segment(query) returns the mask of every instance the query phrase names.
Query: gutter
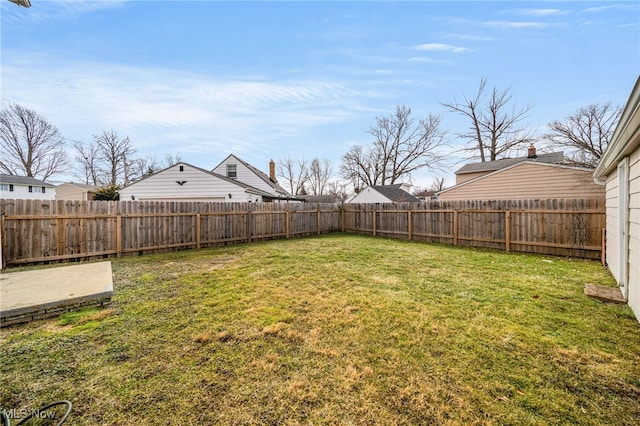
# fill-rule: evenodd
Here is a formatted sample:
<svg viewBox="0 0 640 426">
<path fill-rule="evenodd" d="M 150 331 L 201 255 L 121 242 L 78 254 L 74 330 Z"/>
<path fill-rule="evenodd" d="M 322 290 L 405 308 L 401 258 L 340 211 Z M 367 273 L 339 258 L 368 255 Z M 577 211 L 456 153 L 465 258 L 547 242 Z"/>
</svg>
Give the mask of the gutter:
<svg viewBox="0 0 640 426">
<path fill-rule="evenodd" d="M 602 180 L 594 175 L 593 179 L 595 184 L 602 186 L 606 186 L 606 180 Z"/>
</svg>

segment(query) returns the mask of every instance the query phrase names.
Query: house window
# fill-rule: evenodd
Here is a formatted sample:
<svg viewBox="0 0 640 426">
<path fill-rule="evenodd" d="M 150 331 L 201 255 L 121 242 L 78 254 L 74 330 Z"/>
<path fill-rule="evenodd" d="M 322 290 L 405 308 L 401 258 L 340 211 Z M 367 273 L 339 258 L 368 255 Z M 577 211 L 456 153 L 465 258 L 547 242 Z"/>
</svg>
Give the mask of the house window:
<svg viewBox="0 0 640 426">
<path fill-rule="evenodd" d="M 184 171 L 184 166 L 182 165 L 179 166 L 179 171 L 182 172 Z"/>
<path fill-rule="evenodd" d="M 5 191 L 13 192 L 14 189 L 13 184 L 0 184 L 0 190 Z"/>
<path fill-rule="evenodd" d="M 228 164 L 226 165 L 227 177 L 230 178 L 237 178 L 237 165 L 235 164 Z"/>
<path fill-rule="evenodd" d="M 28 187 L 28 192 L 31 193 L 33 192 L 33 187 L 31 186 Z"/>
<path fill-rule="evenodd" d="M 28 189 L 29 192 L 32 193 L 45 193 L 45 187 L 37 187 L 29 186 Z"/>
</svg>

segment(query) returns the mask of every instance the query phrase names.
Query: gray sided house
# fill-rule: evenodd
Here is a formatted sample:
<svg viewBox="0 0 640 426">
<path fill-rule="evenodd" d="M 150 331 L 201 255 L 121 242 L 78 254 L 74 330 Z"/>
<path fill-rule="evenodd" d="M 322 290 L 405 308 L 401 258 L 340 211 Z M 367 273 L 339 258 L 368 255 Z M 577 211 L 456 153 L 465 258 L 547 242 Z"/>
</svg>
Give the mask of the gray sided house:
<svg viewBox="0 0 640 426">
<path fill-rule="evenodd" d="M 606 259 L 608 267 L 617 282 L 624 297 L 632 309 L 636 317 L 640 320 L 640 78 L 638 78 L 620 118 L 611 140 L 594 173 L 595 180 L 606 187 Z"/>
</svg>

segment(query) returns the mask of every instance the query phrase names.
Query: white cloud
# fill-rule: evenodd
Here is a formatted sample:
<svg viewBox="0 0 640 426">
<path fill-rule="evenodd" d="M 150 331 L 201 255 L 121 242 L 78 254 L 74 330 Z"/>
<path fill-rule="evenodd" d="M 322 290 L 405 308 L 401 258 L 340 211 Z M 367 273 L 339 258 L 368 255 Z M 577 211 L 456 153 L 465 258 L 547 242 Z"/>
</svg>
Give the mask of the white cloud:
<svg viewBox="0 0 640 426">
<path fill-rule="evenodd" d="M 638 10 L 638 6 L 636 2 L 631 2 L 624 4 L 608 4 L 604 6 L 599 6 L 582 9 L 580 12 L 585 13 L 600 13 L 612 10 L 616 10 L 637 11 Z"/>
<path fill-rule="evenodd" d="M 496 38 L 483 35 L 465 34 L 447 34 L 441 37 L 445 38 L 476 42 L 488 42 L 495 41 Z"/>
<path fill-rule="evenodd" d="M 540 17 L 557 16 L 569 14 L 571 11 L 567 10 L 546 8 L 544 9 L 520 9 L 518 12 L 523 15 Z"/>
<path fill-rule="evenodd" d="M 442 65 L 450 64 L 453 62 L 445 59 L 441 59 L 424 56 L 415 56 L 409 58 L 409 61 L 413 62 L 426 63 L 430 63 Z"/>
<path fill-rule="evenodd" d="M 427 51 L 433 51 L 448 52 L 459 53 L 464 52 L 469 50 L 469 49 L 462 47 L 441 43 L 428 43 L 419 45 L 412 47 L 416 50 Z"/>
<path fill-rule="evenodd" d="M 559 24 L 547 22 L 535 22 L 531 21 L 527 22 L 519 21 L 489 21 L 482 24 L 485 26 L 494 28 L 507 29 L 544 29 L 556 26 L 560 25 Z"/>
<path fill-rule="evenodd" d="M 58 127 L 64 136 L 72 140 L 90 141 L 93 134 L 99 134 L 102 130 L 113 129 L 123 136 L 129 136 L 139 150 L 160 154 L 182 152 L 242 152 L 259 146 L 268 147 L 317 126 L 345 121 L 363 112 L 369 93 L 360 92 L 333 81 L 311 80 L 269 81 L 239 77 L 231 79 L 155 67 L 146 68 L 95 62 L 73 62 L 63 63 L 59 59 L 22 55 L 15 52 L 6 52 L 2 67 L 3 107 L 12 101 L 36 111 Z M 49 68 L 42 67 L 42 63 L 55 64 Z"/>
</svg>

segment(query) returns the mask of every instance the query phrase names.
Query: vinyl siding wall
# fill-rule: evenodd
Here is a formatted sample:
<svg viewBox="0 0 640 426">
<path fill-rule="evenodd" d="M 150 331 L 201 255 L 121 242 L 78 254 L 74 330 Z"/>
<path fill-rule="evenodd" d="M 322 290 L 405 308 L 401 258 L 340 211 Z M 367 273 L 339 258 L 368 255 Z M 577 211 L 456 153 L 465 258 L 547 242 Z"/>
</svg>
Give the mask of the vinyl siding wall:
<svg viewBox="0 0 640 426">
<path fill-rule="evenodd" d="M 227 177 L 227 164 L 236 164 L 237 175 L 236 180 L 250 186 L 264 191 L 273 195 L 277 195 L 273 187 L 266 182 L 234 156 L 230 156 L 214 169 L 213 172 Z"/>
<path fill-rule="evenodd" d="M 620 257 L 619 248 L 620 235 L 619 224 L 619 201 L 618 174 L 616 170 L 607 177 L 606 188 L 606 197 L 605 201 L 606 209 L 606 259 L 608 267 L 617 282 L 620 282 L 619 271 L 619 261 Z"/>
<path fill-rule="evenodd" d="M 132 196 L 138 201 L 168 201 L 172 200 L 193 201 L 215 201 L 244 202 L 249 201 L 248 196 L 243 188 L 223 180 L 192 167 L 184 164 L 184 171 L 180 172 L 180 163 L 172 167 L 129 186 L 120 191 L 120 199 L 124 201 L 132 200 Z M 187 181 L 183 185 L 179 185 L 176 181 Z"/>
<path fill-rule="evenodd" d="M 67 184 L 61 184 L 56 187 L 56 194 L 55 198 L 58 200 L 77 200 L 84 201 L 92 199 L 88 190 L 73 185 Z"/>
<path fill-rule="evenodd" d="M 634 312 L 636 317 L 640 319 L 640 224 L 640 149 L 636 149 L 634 153 L 630 156 L 629 167 L 629 194 L 630 192 L 629 206 L 629 284 L 628 302 Z"/>
<path fill-rule="evenodd" d="M 442 201 L 463 200 L 512 199 L 584 198 L 605 197 L 605 188 L 595 183 L 591 172 L 544 164 L 521 163 L 513 167 L 499 171 L 473 182 L 469 182 L 462 186 L 440 193 L 438 198 Z"/>
<path fill-rule="evenodd" d="M 462 183 L 476 178 L 493 172 L 494 171 L 485 171 L 481 172 L 478 172 L 468 173 L 456 175 L 456 185 L 460 184 Z"/>
<path fill-rule="evenodd" d="M 629 158 L 628 184 L 629 190 L 628 232 L 629 230 L 628 253 L 628 303 L 639 320 L 640 318 L 640 262 L 637 261 L 640 257 L 640 150 L 636 150 Z M 607 176 L 606 193 L 606 213 L 607 217 L 606 226 L 607 230 L 606 251 L 607 266 L 617 282 L 621 282 L 620 271 L 620 263 L 623 257 L 620 251 L 619 206 L 619 193 L 618 172 L 615 168 L 612 173 Z"/>
</svg>

